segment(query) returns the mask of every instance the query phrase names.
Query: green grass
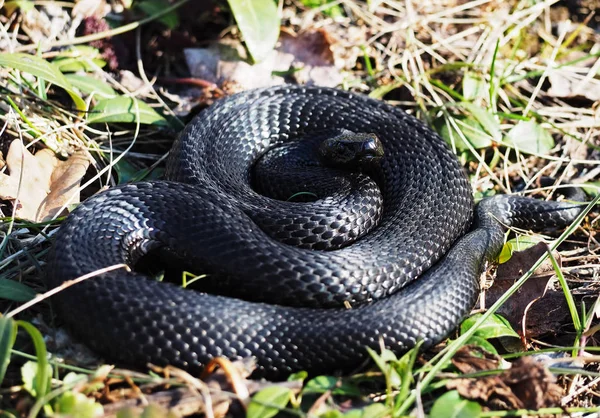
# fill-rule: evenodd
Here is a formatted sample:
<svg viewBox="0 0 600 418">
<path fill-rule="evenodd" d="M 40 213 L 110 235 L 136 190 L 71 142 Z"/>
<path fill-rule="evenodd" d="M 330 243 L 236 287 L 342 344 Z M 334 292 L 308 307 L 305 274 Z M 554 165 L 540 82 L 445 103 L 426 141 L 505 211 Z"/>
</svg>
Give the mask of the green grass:
<svg viewBox="0 0 600 418">
<path fill-rule="evenodd" d="M 549 240 L 550 251 L 530 268 L 501 298 L 443 344 L 424 354 L 414 350 L 399 358 L 385 349 L 371 353 L 375 367 L 346 377 L 320 376 L 310 380 L 300 374 L 286 384 L 264 387 L 233 373 L 253 398 L 249 416 L 273 416 L 280 410 L 297 417 L 349 417 L 424 416 L 432 410 L 456 416 L 523 416 L 560 415 L 597 412 L 599 403 L 594 391 L 598 379 L 595 340 L 598 297 L 593 285 L 600 272 L 597 241 L 598 219 L 587 214 L 600 199 L 597 153 L 600 149 L 598 111 L 585 99 L 550 94 L 557 77 L 589 83 L 579 96 L 600 88 L 595 68 L 599 35 L 581 22 L 586 16 L 571 16 L 572 23 L 557 26 L 549 14 L 556 10 L 557 1 L 522 1 L 496 2 L 477 0 L 464 3 L 432 4 L 386 0 L 363 2 L 348 0 L 335 5 L 335 16 L 323 12 L 330 9 L 329 2 L 318 2 L 319 8 L 285 5 L 282 25 L 297 32 L 322 28 L 339 41 L 331 44 L 332 54 L 344 63 L 345 87 L 396 103 L 438 129 L 465 166 L 477 197 L 514 192 L 517 185 L 525 186 L 523 193 L 554 193 L 571 177 L 596 197 L 583 214 L 558 238 Z M 20 46 L 13 42 L 11 52 L 35 53 L 33 65 L 20 55 L 3 55 L 0 84 L 0 131 L 3 138 L 20 140 L 29 147 L 47 147 L 64 156 L 77 146 L 88 150 L 97 162 L 92 175 L 80 187 L 89 193 L 124 180 L 137 180 L 158 175 L 172 136 L 183 124 L 171 108 L 175 104 L 153 80 L 171 70 L 167 59 L 152 69 L 144 61 L 143 26 L 180 9 L 187 1 L 179 1 L 158 12 L 96 34 L 35 42 L 20 28 Z M 116 370 L 100 365 L 63 365 L 64 349 L 47 351 L 46 343 L 54 348 L 53 313 L 41 295 L 31 299 L 34 293 L 44 294 L 43 265 L 59 218 L 38 223 L 15 219 L 11 206 L 1 207 L 0 287 L 0 417 L 65 411 L 91 417 L 99 410 L 93 395 L 107 389 L 118 402 L 125 398 L 120 393 L 135 394 L 137 386 L 162 391 L 186 387 L 207 408 L 205 395 L 210 392 L 219 406 L 241 395 L 226 388 L 207 387 L 195 377 L 171 370 L 168 378 L 161 369 L 144 373 Z M 575 368 L 551 368 L 564 390 L 564 404 L 536 410 L 491 410 L 485 403 L 463 398 L 445 385 L 462 375 L 451 365 L 451 358 L 468 342 L 476 342 L 509 360 L 538 353 L 560 353 L 577 364 Z M 524 338 L 528 347 L 509 353 L 495 337 L 511 333 L 493 313 L 524 284 L 544 259 L 549 259 L 569 309 L 571 321 L 556 331 L 558 336 L 536 340 Z M 134 33 L 137 70 L 146 89 L 130 91 L 102 66 L 99 51 L 69 48 L 126 32 Z M 60 47 L 85 70 L 83 78 L 64 76 L 52 48 Z M 560 179 L 553 188 L 536 188 L 536 181 L 542 173 Z M 14 29 L 7 19 L 1 21 L 5 40 Z M 33 347 L 13 336 L 18 327 L 24 340 L 33 340 Z M 562 266 L 553 254 L 555 249 L 564 254 Z M 580 269 L 577 279 L 564 273 Z M 480 378 L 484 373 L 473 373 L 465 377 Z M 351 35 L 348 27 L 364 33 Z M 41 11 L 42 3 L 30 5 Z M 104 123 L 90 125 L 90 119 Z"/>
</svg>

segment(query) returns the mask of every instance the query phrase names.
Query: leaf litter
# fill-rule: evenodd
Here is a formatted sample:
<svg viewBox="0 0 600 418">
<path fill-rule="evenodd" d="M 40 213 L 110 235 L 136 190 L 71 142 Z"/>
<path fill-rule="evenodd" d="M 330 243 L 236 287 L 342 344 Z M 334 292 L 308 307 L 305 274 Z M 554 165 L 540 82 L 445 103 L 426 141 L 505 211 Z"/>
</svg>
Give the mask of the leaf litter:
<svg viewBox="0 0 600 418">
<path fill-rule="evenodd" d="M 0 173 L 0 198 L 13 202 L 15 209 L 15 217 L 34 222 L 44 222 L 65 214 L 69 206 L 80 202 L 80 183 L 90 164 L 90 159 L 85 151 L 78 151 L 67 160 L 59 160 L 55 153 L 49 149 L 42 149 L 33 154 L 28 150 L 20 140 L 14 140 L 10 145 L 8 153 L 5 159 L 8 174 Z"/>
<path fill-rule="evenodd" d="M 341 69 L 335 63 L 332 47 L 335 40 L 323 29 L 297 33 L 283 32 L 280 37 L 279 46 L 273 50 L 259 63 L 250 64 L 243 45 L 238 41 L 222 41 L 216 42 L 206 48 L 189 48 L 185 50 L 186 61 L 192 76 L 199 78 L 218 85 L 226 83 L 230 90 L 238 91 L 284 84 L 291 81 L 304 84 L 331 87 L 339 86 L 343 80 Z"/>
<path fill-rule="evenodd" d="M 551 263 L 547 259 L 533 274 L 521 288 L 504 303 L 498 311 L 499 314 L 503 315 L 520 334 L 525 339 L 537 338 L 550 333 L 555 333 L 568 318 L 569 312 L 562 291 L 554 289 L 552 277 L 554 273 Z M 492 305 L 524 274 L 532 267 L 536 260 L 545 254 L 548 248 L 547 244 L 540 242 L 534 246 L 522 251 L 515 252 L 508 261 L 498 266 L 493 284 L 486 292 L 485 303 L 487 308 Z"/>
<path fill-rule="evenodd" d="M 557 382 L 556 377 L 541 363 L 528 356 L 519 358 L 512 363 L 508 363 L 499 356 L 490 353 L 473 346 L 464 346 L 457 352 L 452 360 L 452 364 L 462 373 L 467 375 L 480 372 L 502 370 L 500 373 L 473 378 L 465 377 L 450 380 L 447 384 L 448 389 L 456 389 L 464 398 L 481 401 L 492 410 L 514 410 L 523 409 L 534 410 L 557 405 L 563 395 L 563 389 Z"/>
</svg>

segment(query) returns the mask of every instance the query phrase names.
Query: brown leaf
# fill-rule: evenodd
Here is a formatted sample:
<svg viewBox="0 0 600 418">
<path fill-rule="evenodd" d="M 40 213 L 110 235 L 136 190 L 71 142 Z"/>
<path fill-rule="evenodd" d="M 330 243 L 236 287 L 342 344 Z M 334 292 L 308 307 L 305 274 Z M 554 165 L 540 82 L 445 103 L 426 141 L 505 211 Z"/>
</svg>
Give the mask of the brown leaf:
<svg viewBox="0 0 600 418">
<path fill-rule="evenodd" d="M 448 389 L 456 389 L 464 398 L 481 401 L 493 409 L 520 409 L 525 408 L 534 410 L 558 405 L 562 395 L 562 388 L 555 383 L 555 377 L 540 363 L 529 357 L 524 357 L 515 361 L 509 369 L 497 375 L 454 379 L 447 384 Z M 466 370 L 470 373 L 488 370 L 497 369 L 502 359 L 489 353 L 482 357 L 482 350 L 471 346 L 465 346 L 458 351 L 453 362 L 459 370 Z"/>
<path fill-rule="evenodd" d="M 273 51 L 262 61 L 253 65 L 247 62 L 246 52 L 240 42 L 223 40 L 212 44 L 207 48 L 189 48 L 184 51 L 187 64 L 193 77 L 199 78 L 208 82 L 220 85 L 224 83 L 233 84 L 239 88 L 234 91 L 239 91 L 262 87 L 284 84 L 284 78 L 272 75 L 273 71 L 286 71 L 290 68 L 292 57 L 282 57 L 277 51 Z"/>
<path fill-rule="evenodd" d="M 301 381 L 294 381 L 274 383 L 263 380 L 249 380 L 243 377 L 241 383 L 247 394 L 243 398 L 240 393 L 231 383 L 231 378 L 225 370 L 220 368 L 200 380 L 181 370 L 171 367 L 162 368 L 152 367 L 155 372 L 162 372 L 169 377 L 171 381 L 180 381 L 182 387 L 165 387 L 164 384 L 148 383 L 139 388 L 137 393 L 130 389 L 117 385 L 119 381 L 115 379 L 112 383 L 118 386 L 103 400 L 111 404 L 105 404 L 103 417 L 110 418 L 121 416 L 120 411 L 129 407 L 138 417 L 149 402 L 161 405 L 177 416 L 206 416 L 210 410 L 214 417 L 237 416 L 246 416 L 242 413 L 243 409 L 240 403 L 249 401 L 249 396 L 274 385 L 287 387 L 295 394 L 299 393 L 303 387 Z M 243 376 L 249 375 L 255 366 L 247 360 L 233 362 L 232 366 Z M 112 374 L 119 375 L 119 371 L 115 370 Z M 140 396 L 139 390 L 143 392 L 144 396 Z M 127 375 L 131 375 L 131 371 L 127 371 Z"/>
<path fill-rule="evenodd" d="M 16 217 L 35 222 L 41 222 L 52 219 L 65 204 L 79 202 L 79 190 L 80 182 L 89 165 L 89 160 L 83 151 L 78 152 L 65 161 L 59 160 L 51 150 L 47 149 L 40 150 L 34 155 L 24 148 L 20 140 L 14 140 L 10 145 L 6 160 L 9 174 L 0 174 L 0 198 L 13 201 L 16 206 Z"/>
<path fill-rule="evenodd" d="M 505 317 L 513 327 L 527 338 L 535 338 L 542 335 L 554 332 L 559 328 L 565 318 L 569 316 L 569 311 L 562 292 L 555 290 L 548 285 L 554 270 L 548 259 L 534 273 L 515 294 L 514 294 L 499 308 L 498 313 Z M 488 308 L 512 286 L 517 279 L 530 269 L 540 256 L 547 252 L 547 245 L 543 243 L 538 244 L 523 251 L 515 252 L 509 261 L 498 266 L 496 278 L 491 288 L 486 291 L 486 304 Z M 560 257 L 556 253 L 555 258 L 560 261 Z"/>
<path fill-rule="evenodd" d="M 292 66 L 300 70 L 294 72 L 292 76 L 298 83 L 323 86 L 334 87 L 342 83 L 343 77 L 339 69 L 335 64 L 335 59 L 332 49 L 335 40 L 324 28 L 318 30 L 302 32 L 293 36 L 287 33 L 282 33 L 280 40 L 281 45 L 278 51 L 282 56 L 288 55 L 292 57 Z"/>
<path fill-rule="evenodd" d="M 500 368 L 504 361 L 501 357 L 485 350 L 478 346 L 472 345 L 467 345 L 458 350 L 452 359 L 453 365 L 462 373 L 474 373 L 486 370 L 494 370 Z"/>
<path fill-rule="evenodd" d="M 326 30 L 322 29 L 292 35 L 284 32 L 280 38 L 280 46 L 269 54 L 263 61 L 253 64 L 248 63 L 245 50 L 240 42 L 223 40 L 212 44 L 207 48 L 201 48 L 185 49 L 185 55 L 187 64 L 193 77 L 199 78 L 208 82 L 223 85 L 231 83 L 237 87 L 234 91 L 284 84 L 287 80 L 283 76 L 273 75 L 273 72 L 285 73 L 289 71 L 288 78 L 294 78 L 297 83 L 304 84 L 334 87 L 342 83 L 343 77 L 338 67 L 334 64 L 335 60 L 331 48 L 334 41 Z"/>
<path fill-rule="evenodd" d="M 525 408 L 534 410 L 542 408 L 555 406 L 559 405 L 563 392 L 562 388 L 556 383 L 556 379 L 546 368 L 542 363 L 538 362 L 531 357 L 525 356 L 515 361 L 510 369 L 501 376 L 510 387 L 515 394 L 521 399 Z"/>
<path fill-rule="evenodd" d="M 280 51 L 291 54 L 295 57 L 295 60 L 311 66 L 328 66 L 334 64 L 334 58 L 331 47 L 334 42 L 333 38 L 329 34 L 324 28 L 319 30 L 303 32 L 293 35 L 286 32 L 282 33 L 280 39 L 281 44 Z"/>
</svg>

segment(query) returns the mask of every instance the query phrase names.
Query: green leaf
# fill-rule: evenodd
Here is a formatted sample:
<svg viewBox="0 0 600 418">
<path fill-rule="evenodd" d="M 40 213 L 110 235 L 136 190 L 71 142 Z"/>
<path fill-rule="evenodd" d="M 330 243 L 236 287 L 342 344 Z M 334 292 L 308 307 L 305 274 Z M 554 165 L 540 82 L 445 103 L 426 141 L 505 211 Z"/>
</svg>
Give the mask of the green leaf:
<svg viewBox="0 0 600 418">
<path fill-rule="evenodd" d="M 524 235 L 522 236 L 518 236 L 510 240 L 505 243 L 498 258 L 498 263 L 502 264 L 508 261 L 516 251 L 523 251 L 538 244 L 540 242 L 544 240 L 535 236 L 530 236 Z"/>
<path fill-rule="evenodd" d="M 534 120 L 527 121 L 519 121 L 507 134 L 506 139 L 508 144 L 513 146 L 521 152 L 530 154 L 545 155 L 555 146 L 554 140 L 547 130 L 542 127 Z"/>
<path fill-rule="evenodd" d="M 155 15 L 172 5 L 166 0 L 145 0 L 136 4 L 136 7 L 142 10 L 146 15 L 150 16 Z M 174 29 L 179 23 L 179 19 L 177 14 L 174 10 L 164 15 L 157 20 L 162 23 L 170 29 Z"/>
<path fill-rule="evenodd" d="M 379 403 L 375 403 L 367 406 L 361 409 L 354 409 L 347 412 L 342 416 L 345 418 L 383 418 L 391 415 L 389 409 L 383 404 Z"/>
<path fill-rule="evenodd" d="M 397 396 L 398 399 L 404 402 L 409 394 L 409 390 L 414 380 L 413 375 L 414 374 L 413 369 L 419 353 L 419 351 L 423 341 L 419 340 L 414 347 L 407 352 L 396 362 L 392 364 L 400 377 L 401 383 L 399 386 L 400 390 Z"/>
<path fill-rule="evenodd" d="M 442 395 L 436 400 L 429 414 L 430 417 L 441 418 L 476 418 L 480 416 L 482 411 L 482 406 L 475 402 L 461 398 L 457 390 L 453 390 Z"/>
<path fill-rule="evenodd" d="M 164 168 L 158 167 L 151 170 L 150 168 L 145 168 L 139 169 L 128 160 L 126 158 L 122 158 L 115 164 L 113 166 L 117 174 L 117 180 L 118 184 L 122 184 L 130 182 L 136 182 L 144 180 L 157 180 L 163 178 L 164 172 Z M 195 275 L 190 275 L 193 277 L 198 277 Z"/>
<path fill-rule="evenodd" d="M 382 350 L 381 355 L 374 350 L 366 346 L 367 351 L 377 366 L 382 372 L 386 378 L 386 380 L 392 388 L 399 388 L 401 384 L 401 378 L 396 368 L 391 366 L 390 363 L 394 363 L 398 361 L 397 357 L 392 351 L 385 348 Z"/>
<path fill-rule="evenodd" d="M 249 52 L 255 62 L 259 62 L 265 59 L 273 49 L 279 36 L 280 24 L 277 7 L 273 0 L 227 0 L 232 11 L 238 26 L 243 36 Z"/>
<path fill-rule="evenodd" d="M 583 184 L 582 183 L 582 188 L 589 196 L 593 197 L 597 196 L 600 192 L 600 181 L 595 181 L 597 182 L 587 182 Z"/>
<path fill-rule="evenodd" d="M 107 368 L 111 369 L 111 366 L 105 365 L 101 367 L 91 376 L 86 374 L 71 372 L 67 373 L 62 379 L 63 386 L 69 386 L 73 387 L 80 383 L 86 383 L 83 393 L 88 394 L 94 391 L 102 389 L 104 387 L 103 378 L 108 372 L 103 373 L 103 369 Z M 100 378 L 97 376 L 100 375 Z"/>
<path fill-rule="evenodd" d="M 342 8 L 332 0 L 301 0 L 301 3 L 305 6 L 311 8 L 321 8 L 322 13 L 335 19 L 336 18 L 343 17 L 344 13 Z M 332 5 L 327 6 L 325 5 L 331 4 Z"/>
<path fill-rule="evenodd" d="M 33 361 L 27 361 L 21 368 L 21 377 L 23 384 L 24 389 L 28 391 L 31 395 L 36 396 L 35 383 L 35 378 L 37 373 L 38 367 L 37 362 Z"/>
<path fill-rule="evenodd" d="M 49 62 L 39 57 L 33 55 L 21 53 L 0 53 L 0 66 L 16 69 L 30 74 L 63 88 L 68 93 L 79 110 L 86 110 L 86 105 L 82 98 L 75 92 L 69 82 L 56 66 Z"/>
<path fill-rule="evenodd" d="M 335 395 L 354 396 L 360 396 L 361 394 L 359 389 L 355 386 L 343 381 L 336 377 L 323 375 L 314 378 L 307 382 L 302 392 L 303 394 L 324 393 L 328 391 Z"/>
<path fill-rule="evenodd" d="M 308 373 L 305 371 L 301 371 L 294 373 L 289 376 L 288 375 L 287 381 L 299 381 L 303 382 L 308 376 Z"/>
<path fill-rule="evenodd" d="M 0 279 L 0 299 L 4 299 L 13 301 L 18 302 L 26 302 L 32 299 L 36 296 L 36 292 L 28 286 L 22 283 L 12 280 L 4 279 Z"/>
<path fill-rule="evenodd" d="M 464 116 L 451 116 L 456 123 L 458 131 L 453 124 L 443 119 L 438 120 L 435 126 L 441 136 L 450 146 L 454 145 L 459 152 L 467 151 L 470 149 L 463 139 L 459 132 L 460 131 L 472 147 L 476 149 L 489 148 L 492 144 L 492 140 L 489 134 L 485 132 L 483 126 L 475 120 Z"/>
<path fill-rule="evenodd" d="M 17 326 L 12 318 L 0 317 L 0 385 L 2 384 L 6 371 L 10 362 L 11 354 L 11 350 L 15 342 L 17 331 Z"/>
<path fill-rule="evenodd" d="M 480 347 L 489 353 L 498 354 L 498 353 L 495 347 L 489 342 L 485 339 L 478 336 L 473 336 L 469 339 L 468 339 L 465 345 L 474 345 Z"/>
<path fill-rule="evenodd" d="M 32 339 L 35 349 L 37 361 L 37 368 L 34 381 L 32 385 L 32 389 L 38 399 L 49 393 L 52 373 L 52 369 L 47 360 L 47 351 L 43 337 L 36 327 L 29 323 L 24 321 L 17 321 L 17 325 L 25 330 L 29 334 Z"/>
<path fill-rule="evenodd" d="M 477 330 L 473 335 L 485 339 L 503 337 L 512 337 L 519 338 L 519 336 L 512 328 L 509 322 L 500 315 L 494 314 L 485 321 Z M 474 314 L 463 321 L 460 328 L 461 334 L 463 334 L 473 326 L 478 321 L 482 314 Z"/>
<path fill-rule="evenodd" d="M 484 129 L 492 138 L 495 142 L 500 142 L 502 138 L 502 133 L 498 122 L 488 110 L 472 103 L 466 102 L 462 102 L 457 104 L 468 111 L 479 123 Z"/>
<path fill-rule="evenodd" d="M 15 0 L 13 1 L 8 1 L 4 3 L 4 7 L 6 16 L 10 16 L 18 8 L 22 10 L 22 12 L 27 13 L 35 8 L 34 2 L 27 0 Z"/>
<path fill-rule="evenodd" d="M 61 395 L 56 402 L 55 407 L 57 413 L 73 417 L 84 418 L 93 418 L 103 416 L 104 411 L 102 405 L 96 403 L 94 399 L 86 397 L 84 394 L 76 392 L 68 391 Z"/>
<path fill-rule="evenodd" d="M 135 123 L 139 112 L 139 122 L 142 124 L 150 124 L 162 126 L 169 125 L 165 119 L 146 103 L 133 98 L 122 96 L 99 100 L 88 116 L 88 123 L 108 122 Z"/>
<path fill-rule="evenodd" d="M 88 380 L 88 376 L 83 374 L 72 372 L 68 372 L 62 379 L 63 386 L 64 385 L 74 385 L 77 383 L 83 382 Z"/>
<path fill-rule="evenodd" d="M 107 98 L 116 97 L 118 94 L 109 84 L 90 75 L 76 74 L 66 74 L 65 76 L 73 86 L 81 92 L 88 95 L 95 94 Z"/>
<path fill-rule="evenodd" d="M 292 392 L 289 388 L 278 386 L 271 386 L 260 391 L 254 395 L 248 407 L 246 418 L 270 418 L 274 416 L 284 408 L 289 402 Z"/>
<path fill-rule="evenodd" d="M 330 409 L 317 416 L 320 418 L 344 418 L 345 416 L 341 411 L 334 409 Z"/>
<path fill-rule="evenodd" d="M 80 71 L 87 72 L 92 72 L 98 68 L 102 68 L 106 66 L 106 62 L 102 59 L 98 58 L 89 58 L 87 59 L 79 57 L 72 57 L 70 58 L 58 58 L 52 61 L 62 73 L 72 73 Z"/>
<path fill-rule="evenodd" d="M 79 71 L 90 72 L 95 71 L 98 67 L 103 68 L 106 64 L 99 50 L 96 48 L 84 45 L 74 46 L 58 55 L 52 62 L 62 73 Z"/>
<path fill-rule="evenodd" d="M 489 86 L 485 79 L 481 75 L 472 73 L 473 72 L 467 72 L 464 77 L 462 81 L 462 85 L 463 97 L 467 100 L 471 100 L 471 101 L 483 98 L 489 98 Z"/>
<path fill-rule="evenodd" d="M 41 370 L 38 362 L 34 361 L 27 361 L 21 368 L 21 376 L 23 383 L 23 387 L 33 396 L 39 399 L 43 395 L 40 389 L 44 390 L 43 384 L 38 376 L 42 379 L 46 376 L 51 376 L 52 370 L 49 364 L 45 364 L 45 371 Z"/>
<path fill-rule="evenodd" d="M 118 161 L 118 163 L 113 166 L 117 174 L 118 180 L 118 184 L 126 183 L 133 179 L 138 172 L 138 168 L 124 158 L 123 158 Z"/>
</svg>

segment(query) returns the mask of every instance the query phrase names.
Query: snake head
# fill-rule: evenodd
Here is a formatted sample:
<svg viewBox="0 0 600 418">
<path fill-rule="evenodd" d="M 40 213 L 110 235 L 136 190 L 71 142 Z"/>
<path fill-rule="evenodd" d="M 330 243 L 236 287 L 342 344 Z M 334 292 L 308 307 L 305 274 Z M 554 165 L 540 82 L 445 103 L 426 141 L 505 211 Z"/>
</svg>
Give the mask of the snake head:
<svg viewBox="0 0 600 418">
<path fill-rule="evenodd" d="M 324 164 L 336 168 L 341 168 L 352 169 L 368 167 L 378 163 L 384 155 L 383 145 L 376 135 L 371 133 L 356 133 L 344 130 L 341 134 L 327 139 L 322 142 L 319 148 L 319 156 Z"/>
</svg>

